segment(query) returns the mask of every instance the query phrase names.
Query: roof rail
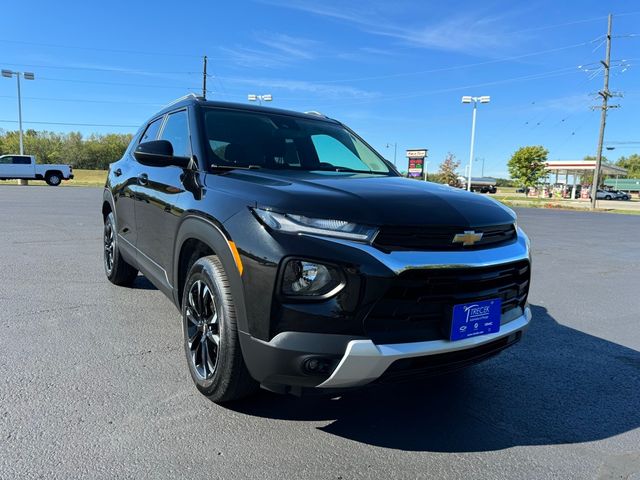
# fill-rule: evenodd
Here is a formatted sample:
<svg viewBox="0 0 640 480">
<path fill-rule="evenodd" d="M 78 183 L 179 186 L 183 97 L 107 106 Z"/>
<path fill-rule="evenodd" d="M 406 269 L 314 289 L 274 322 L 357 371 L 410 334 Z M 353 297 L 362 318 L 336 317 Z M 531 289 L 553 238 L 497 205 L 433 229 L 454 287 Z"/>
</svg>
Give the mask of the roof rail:
<svg viewBox="0 0 640 480">
<path fill-rule="evenodd" d="M 190 92 L 190 93 L 174 100 L 168 103 L 167 105 L 163 106 L 163 109 L 187 99 L 201 99 L 204 97 L 200 96 L 199 96 L 192 92 Z"/>
<path fill-rule="evenodd" d="M 326 118 L 328 118 L 328 117 L 320 112 L 316 111 L 306 111 L 305 114 L 319 116 Z"/>
</svg>

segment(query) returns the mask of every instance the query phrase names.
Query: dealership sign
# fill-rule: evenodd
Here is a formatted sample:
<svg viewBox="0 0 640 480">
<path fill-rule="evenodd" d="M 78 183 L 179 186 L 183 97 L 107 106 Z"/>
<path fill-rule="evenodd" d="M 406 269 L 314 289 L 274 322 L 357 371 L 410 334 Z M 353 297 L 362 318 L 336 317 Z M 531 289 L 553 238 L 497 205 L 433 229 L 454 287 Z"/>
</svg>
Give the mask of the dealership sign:
<svg viewBox="0 0 640 480">
<path fill-rule="evenodd" d="M 412 177 L 422 177 L 424 170 L 424 160 L 428 154 L 428 149 L 412 149 L 406 151 L 406 155 L 408 158 L 408 175 Z"/>
</svg>

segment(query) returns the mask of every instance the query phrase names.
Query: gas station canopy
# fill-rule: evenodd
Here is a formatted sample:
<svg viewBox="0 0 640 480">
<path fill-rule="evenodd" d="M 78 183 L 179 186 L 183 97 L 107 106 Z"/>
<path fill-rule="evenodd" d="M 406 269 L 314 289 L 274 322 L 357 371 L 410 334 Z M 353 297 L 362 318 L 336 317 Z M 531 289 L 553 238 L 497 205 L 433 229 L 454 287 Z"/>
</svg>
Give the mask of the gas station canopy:
<svg viewBox="0 0 640 480">
<path fill-rule="evenodd" d="M 563 174 L 569 174 L 578 175 L 585 171 L 595 171 L 596 160 L 556 160 L 546 162 L 546 168 L 550 173 Z M 626 176 L 628 172 L 622 167 L 601 163 L 601 175 L 618 176 Z"/>
</svg>

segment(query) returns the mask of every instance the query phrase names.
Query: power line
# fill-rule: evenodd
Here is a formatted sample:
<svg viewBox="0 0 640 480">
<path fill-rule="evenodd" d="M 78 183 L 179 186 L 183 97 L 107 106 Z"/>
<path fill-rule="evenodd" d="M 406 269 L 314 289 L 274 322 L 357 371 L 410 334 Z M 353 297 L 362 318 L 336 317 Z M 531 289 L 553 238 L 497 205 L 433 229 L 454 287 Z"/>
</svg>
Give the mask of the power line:
<svg viewBox="0 0 640 480">
<path fill-rule="evenodd" d="M 504 57 L 496 59 L 479 62 L 458 65 L 446 67 L 441 67 L 432 69 L 417 71 L 375 76 L 344 79 L 328 80 L 321 81 L 324 83 L 344 83 L 368 80 L 374 80 L 419 75 L 449 71 L 488 65 L 498 63 L 521 59 L 565 50 L 587 45 L 592 44 L 594 40 L 590 40 L 576 44 L 528 53 L 519 55 Z"/>
<path fill-rule="evenodd" d="M 31 124 L 53 125 L 72 126 L 76 126 L 99 127 L 107 127 L 130 128 L 139 128 L 141 124 L 137 125 L 115 124 L 108 124 L 86 123 L 78 123 L 56 122 L 30 121 L 26 121 L 22 123 Z M 19 123 L 15 120 L 12 120 L 0 119 L 0 123 Z"/>
<path fill-rule="evenodd" d="M 500 85 L 514 82 L 532 80 L 536 80 L 555 77 L 573 73 L 576 71 L 575 67 L 566 67 L 561 69 L 505 79 L 455 87 L 426 91 L 393 95 L 388 95 L 381 97 L 376 97 L 348 103 L 340 101 L 339 106 L 353 105 L 381 101 L 409 98 L 454 92 L 467 89 L 491 86 Z M 322 104 L 326 106 L 330 106 L 333 104 Z"/>
<path fill-rule="evenodd" d="M 94 71 L 127 74 L 153 75 L 162 74 L 193 74 L 198 72 L 178 71 L 150 71 L 131 69 L 124 67 L 84 67 L 68 65 L 52 65 L 30 64 L 14 63 L 0 62 L 2 65 L 6 65 L 18 67 L 41 68 L 48 69 L 73 70 Z"/>
<path fill-rule="evenodd" d="M 138 102 L 126 100 L 119 101 L 107 100 L 81 99 L 64 98 L 46 97 L 24 97 L 23 95 L 23 99 L 46 101 L 53 101 L 75 103 L 94 103 L 107 104 L 124 105 L 122 104 L 131 105 L 156 106 L 161 106 L 165 104 L 159 103 L 154 103 Z M 0 95 L 0 98 L 6 98 L 15 99 L 15 96 L 7 95 Z"/>
<path fill-rule="evenodd" d="M 182 86 L 156 85 L 133 83 L 108 82 L 102 81 L 77 80 L 73 79 L 59 78 L 41 77 L 39 75 L 38 80 L 43 80 L 63 82 L 106 85 L 125 86 L 130 87 L 153 88 L 157 88 L 191 90 L 196 90 L 200 87 L 188 86 Z"/>
<path fill-rule="evenodd" d="M 161 56 L 173 56 L 177 57 L 200 58 L 200 55 L 187 54 L 181 53 L 155 52 L 120 49 L 114 49 L 94 47 L 88 47 L 68 45 L 55 44 L 30 42 L 14 40 L 0 39 L 0 42 L 5 43 L 19 44 L 35 46 L 56 48 L 71 49 L 117 53 L 140 55 Z"/>
</svg>

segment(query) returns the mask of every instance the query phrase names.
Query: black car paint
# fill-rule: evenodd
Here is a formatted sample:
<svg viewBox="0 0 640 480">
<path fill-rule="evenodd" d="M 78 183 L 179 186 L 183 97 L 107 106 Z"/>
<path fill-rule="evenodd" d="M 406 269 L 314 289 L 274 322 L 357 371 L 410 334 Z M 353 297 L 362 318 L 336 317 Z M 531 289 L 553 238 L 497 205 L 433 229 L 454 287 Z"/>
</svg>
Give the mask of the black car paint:
<svg viewBox="0 0 640 480">
<path fill-rule="evenodd" d="M 454 225 L 461 228 L 511 223 L 515 220 L 510 211 L 491 199 L 445 186 L 402 178 L 393 170 L 387 175 L 334 172 L 251 170 L 214 170 L 207 165 L 200 102 L 186 101 L 165 109 L 149 121 L 179 109 L 188 109 L 191 128 L 191 147 L 196 169 L 145 166 L 135 160 L 133 151 L 144 129 L 140 130 L 121 159 L 110 166 L 104 196 L 103 210 L 114 210 L 123 257 L 138 268 L 180 308 L 184 272 L 180 271 L 180 260 L 186 253 L 182 248 L 189 239 L 200 240 L 219 256 L 227 272 L 237 307 L 242 350 L 249 370 L 256 379 L 266 384 L 317 385 L 321 380 L 296 375 L 294 365 L 311 352 L 280 352 L 265 343 L 279 333 L 291 331 L 331 333 L 316 352 L 337 360 L 349 340 L 363 337 L 362 319 L 396 274 L 362 251 L 317 237 L 292 235 L 268 231 L 251 212 L 250 208 L 259 207 L 312 217 L 345 220 L 371 225 Z M 333 298 L 312 302 L 294 302 L 278 296 L 278 269 L 291 256 L 338 263 L 344 270 L 349 286 Z M 240 275 L 230 248 L 230 240 L 237 246 L 244 270 Z M 207 102 L 208 107 L 258 110 L 262 108 Z"/>
</svg>

